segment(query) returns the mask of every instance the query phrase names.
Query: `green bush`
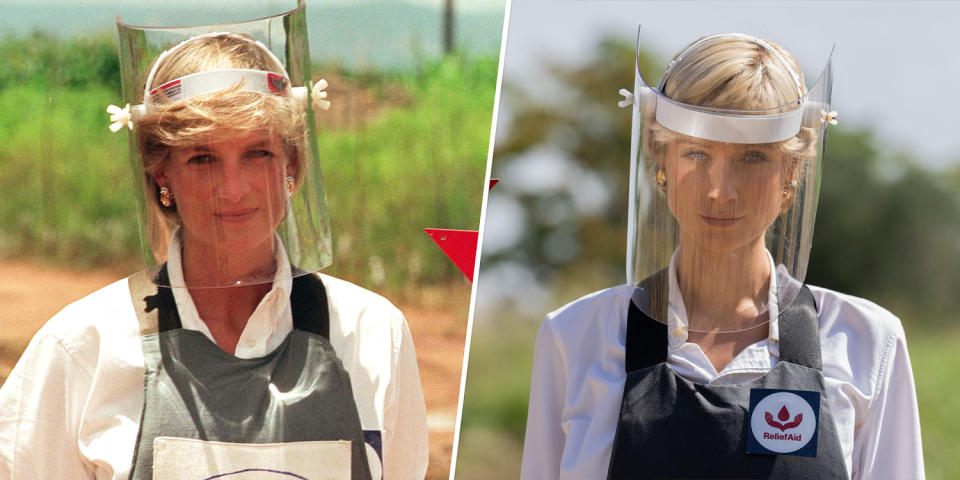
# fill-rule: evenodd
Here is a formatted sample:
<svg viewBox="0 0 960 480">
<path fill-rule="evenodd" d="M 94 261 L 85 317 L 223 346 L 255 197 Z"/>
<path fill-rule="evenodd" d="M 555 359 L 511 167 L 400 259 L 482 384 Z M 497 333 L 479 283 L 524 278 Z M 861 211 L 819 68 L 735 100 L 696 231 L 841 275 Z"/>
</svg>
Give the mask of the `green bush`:
<svg viewBox="0 0 960 480">
<path fill-rule="evenodd" d="M 434 282 L 461 276 L 422 230 L 426 227 L 478 230 L 497 68 L 494 59 L 473 60 L 451 57 L 402 80 L 414 100 L 410 107 L 391 110 L 358 131 L 333 131 L 319 136 L 319 150 L 322 154 L 337 254 L 331 271 L 367 282 L 399 285 L 410 278 Z M 385 265 L 381 274 L 378 263 Z"/>
<path fill-rule="evenodd" d="M 0 205 L 0 254 L 7 255 L 45 257 L 56 261 L 83 266 L 106 263 L 135 255 L 138 249 L 137 230 L 126 141 L 123 135 L 112 135 L 106 127 L 105 105 L 116 101 L 114 92 L 102 86 L 80 88 L 62 87 L 47 89 L 34 85 L 0 89 L 0 182 L 4 198 Z"/>
<path fill-rule="evenodd" d="M 0 41 L 0 90 L 25 85 L 44 86 L 49 88 L 66 87 L 108 87 L 119 93 L 120 80 L 116 41 L 116 36 L 105 33 L 68 39 L 59 39 L 54 34 L 37 31 L 25 36 L 9 36 Z"/>
</svg>

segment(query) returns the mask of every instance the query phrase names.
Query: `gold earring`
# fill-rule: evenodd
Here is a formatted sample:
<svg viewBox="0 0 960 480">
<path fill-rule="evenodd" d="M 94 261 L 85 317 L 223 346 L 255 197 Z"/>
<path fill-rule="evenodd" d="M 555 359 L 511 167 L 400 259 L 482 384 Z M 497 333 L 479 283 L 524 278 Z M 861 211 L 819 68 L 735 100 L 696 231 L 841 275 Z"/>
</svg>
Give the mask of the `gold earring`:
<svg viewBox="0 0 960 480">
<path fill-rule="evenodd" d="M 782 193 L 785 199 L 791 199 L 795 195 L 798 185 L 796 180 L 792 180 L 792 181 L 784 186 Z"/>
<path fill-rule="evenodd" d="M 292 197 L 294 193 L 296 186 L 294 177 L 290 176 L 286 176 L 286 185 L 288 197 Z"/>
<path fill-rule="evenodd" d="M 165 207 L 169 207 L 173 205 L 174 201 L 174 197 L 171 191 L 168 187 L 160 187 L 160 203 Z"/>
<path fill-rule="evenodd" d="M 659 169 L 656 173 L 655 178 L 658 189 L 661 193 L 665 193 L 667 182 L 667 178 L 665 173 L 663 169 Z"/>
</svg>

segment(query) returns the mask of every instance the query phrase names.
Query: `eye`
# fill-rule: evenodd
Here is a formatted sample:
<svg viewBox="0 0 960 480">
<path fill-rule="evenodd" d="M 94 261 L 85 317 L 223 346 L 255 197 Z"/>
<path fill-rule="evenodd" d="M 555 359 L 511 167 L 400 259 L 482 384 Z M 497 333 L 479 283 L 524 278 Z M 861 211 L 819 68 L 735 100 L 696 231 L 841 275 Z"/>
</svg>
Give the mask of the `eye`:
<svg viewBox="0 0 960 480">
<path fill-rule="evenodd" d="M 748 151 L 743 155 L 742 161 L 747 164 L 755 164 L 766 163 L 768 160 L 767 156 L 765 153 L 758 151 Z"/>
<path fill-rule="evenodd" d="M 200 165 L 207 164 L 213 162 L 213 156 L 209 154 L 198 154 L 192 156 L 187 159 L 187 163 L 190 164 Z"/>
<path fill-rule="evenodd" d="M 276 155 L 272 151 L 263 149 L 250 150 L 252 151 L 247 152 L 246 156 L 249 158 L 256 158 L 269 159 L 274 157 Z"/>
<path fill-rule="evenodd" d="M 683 154 L 683 157 L 695 162 L 700 162 L 709 160 L 709 155 L 705 152 L 701 150 L 692 150 Z"/>
</svg>

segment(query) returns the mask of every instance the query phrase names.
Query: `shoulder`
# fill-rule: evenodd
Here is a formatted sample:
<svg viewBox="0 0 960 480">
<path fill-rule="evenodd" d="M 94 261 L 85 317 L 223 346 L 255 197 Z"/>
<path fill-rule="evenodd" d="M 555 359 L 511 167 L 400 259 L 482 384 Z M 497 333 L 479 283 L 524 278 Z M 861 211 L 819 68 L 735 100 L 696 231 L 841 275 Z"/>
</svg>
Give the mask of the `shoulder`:
<svg viewBox="0 0 960 480">
<path fill-rule="evenodd" d="M 613 326 L 610 321 L 626 318 L 629 303 L 635 289 L 634 285 L 620 285 L 591 293 L 569 303 L 548 314 L 544 322 L 544 326 L 558 333 L 582 334 L 586 330 Z"/>
<path fill-rule="evenodd" d="M 402 312 L 387 299 L 380 295 L 350 282 L 318 272 L 318 277 L 322 280 L 327 296 L 332 316 L 334 312 L 340 317 L 362 318 L 373 321 L 378 321 L 394 323 L 403 321 Z"/>
<path fill-rule="evenodd" d="M 538 348 L 555 348 L 566 366 L 571 382 L 576 382 L 599 368 L 605 371 L 616 372 L 622 370 L 622 365 L 627 315 L 629 303 L 635 289 L 634 285 L 622 285 L 594 292 L 579 298 L 548 314 L 541 326 L 538 341 Z M 552 346 L 541 345 L 551 339 Z"/>
<path fill-rule="evenodd" d="M 116 281 L 93 292 L 73 302 L 62 309 L 53 319 L 74 316 L 79 316 L 95 314 L 110 315 L 133 313 L 128 279 L 124 278 Z"/>
<path fill-rule="evenodd" d="M 29 478 L 79 478 L 92 463 L 114 467 L 128 466 L 133 447 L 129 440 L 135 439 L 143 400 L 143 360 L 138 324 L 127 282 L 124 278 L 69 304 L 48 321 L 35 335 L 0 391 L 0 406 L 7 415 L 0 423 L 1 436 L 15 435 L 15 441 L 8 442 L 22 452 L 20 470 L 38 473 Z M 43 454 L 55 451 L 53 457 Z M 131 445 L 129 452 L 123 445 Z"/>
<path fill-rule="evenodd" d="M 68 305 L 50 319 L 36 334 L 33 342 L 55 341 L 61 344 L 69 353 L 83 357 L 83 353 L 98 349 L 102 345 L 119 346 L 115 342 L 133 339 L 138 349 L 139 328 L 130 294 L 127 279 L 122 279 L 106 286 Z"/>
<path fill-rule="evenodd" d="M 817 304 L 821 328 L 830 332 L 855 332 L 866 336 L 865 340 L 875 340 L 899 337 L 904 337 L 903 327 L 899 318 L 884 308 L 869 300 L 819 287 L 809 286 Z"/>
<path fill-rule="evenodd" d="M 884 308 L 866 299 L 818 287 L 810 286 L 817 304 L 824 364 L 824 374 L 852 383 L 865 392 L 870 392 L 884 371 L 887 361 L 892 353 L 899 348 L 905 349 L 905 333 L 899 318 Z"/>
<path fill-rule="evenodd" d="M 331 342 L 344 357 L 348 351 L 368 352 L 378 358 L 385 353 L 387 359 L 391 358 L 390 352 L 396 352 L 404 339 L 409 337 L 406 321 L 401 311 L 388 300 L 382 296 L 347 281 L 323 274 L 317 274 L 324 284 L 329 305 Z"/>
<path fill-rule="evenodd" d="M 4 386 L 13 385 L 19 377 L 18 387 L 9 387 L 22 393 L 35 389 L 62 389 L 68 383 L 87 386 L 96 377 L 102 377 L 112 382 L 116 380 L 112 373 L 130 366 L 142 365 L 142 353 L 139 340 L 139 329 L 125 278 L 102 288 L 68 305 L 46 322 L 33 337 L 11 373 L 11 379 Z M 103 375 L 107 368 L 112 374 Z"/>
</svg>

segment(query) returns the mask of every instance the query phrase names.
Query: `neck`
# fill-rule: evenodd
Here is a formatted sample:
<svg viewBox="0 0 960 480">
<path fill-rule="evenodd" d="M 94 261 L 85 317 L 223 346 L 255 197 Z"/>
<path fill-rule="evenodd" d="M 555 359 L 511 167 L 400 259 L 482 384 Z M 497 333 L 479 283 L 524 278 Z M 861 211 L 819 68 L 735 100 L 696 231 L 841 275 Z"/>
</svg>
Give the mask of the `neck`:
<svg viewBox="0 0 960 480">
<path fill-rule="evenodd" d="M 770 266 L 762 236 L 744 247 L 725 252 L 706 251 L 692 242 L 681 241 L 678 251 L 675 266 L 678 283 L 691 324 L 696 321 L 698 330 L 736 329 L 747 328 L 755 324 L 765 305 L 770 281 Z"/>
<path fill-rule="evenodd" d="M 205 287 L 236 286 L 247 284 L 255 284 L 264 279 L 272 279 L 276 270 L 274 246 L 272 238 L 255 248 L 242 251 L 236 251 L 209 245 L 195 238 L 187 232 L 184 232 L 181 260 L 185 284 L 189 286 Z"/>
<path fill-rule="evenodd" d="M 183 234 L 182 265 L 183 275 L 198 313 L 213 335 L 218 345 L 227 352 L 233 353 L 247 322 L 264 296 L 270 291 L 276 268 L 272 240 L 264 245 L 250 251 L 236 252 L 225 252 L 220 249 L 212 248 Z M 212 286 L 220 288 L 203 288 Z"/>
</svg>

